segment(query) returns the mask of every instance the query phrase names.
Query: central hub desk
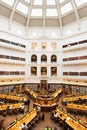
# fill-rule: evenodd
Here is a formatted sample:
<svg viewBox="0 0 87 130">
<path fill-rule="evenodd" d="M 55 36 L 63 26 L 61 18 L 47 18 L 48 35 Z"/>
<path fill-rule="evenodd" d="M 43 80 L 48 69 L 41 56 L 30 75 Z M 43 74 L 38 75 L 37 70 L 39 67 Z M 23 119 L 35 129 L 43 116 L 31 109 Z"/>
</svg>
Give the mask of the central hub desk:
<svg viewBox="0 0 87 130">
<path fill-rule="evenodd" d="M 29 94 L 33 97 L 34 103 L 34 108 L 36 106 L 40 106 L 42 111 L 51 111 L 55 109 L 56 109 L 57 105 L 58 107 L 58 102 L 59 98 L 63 91 L 62 88 L 61 88 L 57 90 L 51 94 L 48 93 L 44 94 L 40 94 L 42 93 L 38 94 L 32 90 L 28 89 L 26 89 L 27 94 L 29 95 Z"/>
<path fill-rule="evenodd" d="M 35 100 L 34 106 L 40 106 L 41 107 L 41 111 L 50 111 L 56 109 L 56 108 L 58 105 L 57 101 L 58 103 L 58 98 L 54 98 L 53 96 L 49 95 L 39 95 Z"/>
</svg>

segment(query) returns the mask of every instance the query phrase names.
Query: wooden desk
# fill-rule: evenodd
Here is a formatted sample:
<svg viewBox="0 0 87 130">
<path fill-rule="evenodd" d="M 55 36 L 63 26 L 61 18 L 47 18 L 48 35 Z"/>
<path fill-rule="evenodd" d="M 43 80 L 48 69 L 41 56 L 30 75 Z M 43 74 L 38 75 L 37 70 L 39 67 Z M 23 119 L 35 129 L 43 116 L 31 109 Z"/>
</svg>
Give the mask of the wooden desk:
<svg viewBox="0 0 87 130">
<path fill-rule="evenodd" d="M 8 95 L 0 94 L 0 99 L 5 99 L 7 96 Z"/>
<path fill-rule="evenodd" d="M 67 114 L 66 114 L 58 109 L 56 109 L 56 113 L 57 112 L 59 118 L 63 121 L 67 118 Z"/>
<path fill-rule="evenodd" d="M 21 108 L 19 107 L 23 105 L 23 103 L 18 103 L 16 104 L 12 104 L 0 105 L 0 111 L 7 110 L 8 106 L 11 106 L 13 108 L 11 109 L 16 109 Z"/>
<path fill-rule="evenodd" d="M 67 117 L 65 122 L 71 127 L 75 130 L 87 130 L 87 128 L 82 125 L 73 119 L 69 117 Z"/>
<path fill-rule="evenodd" d="M 26 89 L 25 91 L 27 92 L 35 98 L 39 97 L 38 96 L 38 94 L 32 90 L 30 89 Z"/>
<path fill-rule="evenodd" d="M 59 105 L 57 103 L 49 104 L 42 104 L 34 103 L 35 108 L 36 106 L 40 106 L 41 107 L 41 111 L 51 111 L 55 109 L 57 109 L 55 108 Z"/>
<path fill-rule="evenodd" d="M 7 109 L 7 105 L 0 105 L 0 111 L 8 110 Z"/>
<path fill-rule="evenodd" d="M 87 111 L 87 106 L 74 104 L 67 104 L 66 108 L 71 109 L 75 109 L 85 111 Z"/>
<path fill-rule="evenodd" d="M 77 101 L 78 101 L 79 97 L 81 100 L 87 100 L 87 95 L 83 95 L 85 96 L 79 96 L 66 98 L 63 98 L 62 102 L 65 102 L 67 99 L 68 102 Z"/>
<path fill-rule="evenodd" d="M 62 89 L 61 88 L 59 89 L 54 92 L 53 92 L 52 96 L 55 98 L 56 97 L 61 93 L 62 93 Z"/>
<path fill-rule="evenodd" d="M 0 94 L 0 99 L 5 99 L 18 101 L 26 101 L 29 100 L 25 97 L 22 97 L 10 95 Z"/>
<path fill-rule="evenodd" d="M 87 130 L 87 128 L 85 127 L 75 120 L 60 110 L 58 109 L 56 109 L 57 115 L 58 113 L 58 119 L 59 117 L 62 121 L 66 120 L 65 121 L 69 126 L 75 130 Z"/>
<path fill-rule="evenodd" d="M 37 112 L 35 108 L 31 111 L 32 112 L 27 113 L 23 118 L 17 121 L 14 125 L 9 127 L 9 128 L 6 129 L 8 130 L 21 130 L 21 125 L 25 122 L 27 124 L 33 120 L 37 115 Z"/>
</svg>

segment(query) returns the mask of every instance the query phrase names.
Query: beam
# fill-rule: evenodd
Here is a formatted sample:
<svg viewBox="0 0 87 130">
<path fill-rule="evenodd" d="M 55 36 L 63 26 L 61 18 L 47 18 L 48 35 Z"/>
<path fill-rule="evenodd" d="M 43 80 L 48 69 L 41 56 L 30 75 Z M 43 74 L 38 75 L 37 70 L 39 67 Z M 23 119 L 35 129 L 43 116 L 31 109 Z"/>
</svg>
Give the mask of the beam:
<svg viewBox="0 0 87 130">
<path fill-rule="evenodd" d="M 11 14 L 9 20 L 9 25 L 8 23 L 9 26 L 9 30 L 11 27 L 11 22 L 13 18 L 17 4 L 18 4 L 19 0 L 15 0 L 13 6 Z"/>
<path fill-rule="evenodd" d="M 77 9 L 76 3 L 75 0 L 70 0 L 72 4 L 75 14 L 78 24 L 78 28 L 80 31 L 80 20 L 79 15 Z"/>
<path fill-rule="evenodd" d="M 26 26 L 26 35 L 28 35 L 28 26 L 30 21 L 30 17 L 32 9 L 32 7 L 34 0 L 31 0 L 29 5 L 31 6 L 28 6 L 28 14 Z"/>
<path fill-rule="evenodd" d="M 59 3 L 59 0 L 56 0 L 57 10 L 59 17 L 59 21 L 61 34 L 60 33 L 61 37 L 63 35 L 63 31 L 62 20 L 61 15 L 61 11 Z"/>
</svg>

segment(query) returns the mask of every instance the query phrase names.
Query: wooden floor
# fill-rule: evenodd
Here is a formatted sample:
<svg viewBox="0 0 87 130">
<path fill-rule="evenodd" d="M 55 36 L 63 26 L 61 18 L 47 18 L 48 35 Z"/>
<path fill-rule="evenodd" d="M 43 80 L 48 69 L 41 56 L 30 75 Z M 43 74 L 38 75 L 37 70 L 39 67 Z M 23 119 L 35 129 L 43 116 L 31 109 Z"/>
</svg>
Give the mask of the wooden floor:
<svg viewBox="0 0 87 130">
<path fill-rule="evenodd" d="M 49 126 L 53 128 L 55 127 L 59 130 L 63 130 L 62 126 L 59 126 L 58 122 L 56 123 L 57 122 L 53 122 L 55 121 L 51 119 L 51 112 L 41 112 L 41 114 L 44 113 L 45 117 L 44 121 L 41 120 L 34 125 L 32 129 L 33 130 L 41 130 L 47 126 Z M 13 115 L 7 116 L 6 115 L 4 123 L 5 129 L 6 130 L 6 129 L 10 124 L 11 123 L 17 118 L 22 115 L 19 115 L 21 114 L 17 115 Z M 84 115 L 85 116 L 81 116 L 77 115 L 76 117 L 82 120 L 82 121 L 85 125 L 87 122 L 86 116 Z M 29 111 L 30 111 L 33 106 L 33 102 L 32 98 L 30 102 Z M 66 112 L 65 105 L 64 107 L 61 103 L 61 98 L 59 101 L 59 106 L 62 106 Z M 74 116 L 73 113 L 72 116 Z M 27 110 L 27 105 L 26 108 Z"/>
</svg>

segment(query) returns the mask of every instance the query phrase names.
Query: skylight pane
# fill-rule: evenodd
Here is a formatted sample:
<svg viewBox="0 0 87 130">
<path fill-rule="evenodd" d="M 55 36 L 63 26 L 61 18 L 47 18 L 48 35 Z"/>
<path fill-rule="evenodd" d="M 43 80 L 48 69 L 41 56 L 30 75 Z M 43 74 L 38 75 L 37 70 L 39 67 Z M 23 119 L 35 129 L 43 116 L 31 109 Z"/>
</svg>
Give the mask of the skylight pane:
<svg viewBox="0 0 87 130">
<path fill-rule="evenodd" d="M 42 9 L 32 9 L 31 16 L 42 16 Z"/>
<path fill-rule="evenodd" d="M 42 0 L 34 0 L 34 5 L 42 5 Z"/>
<path fill-rule="evenodd" d="M 19 2 L 16 9 L 26 15 L 27 15 L 28 11 L 28 7 L 20 2 Z"/>
<path fill-rule="evenodd" d="M 61 3 L 65 1 L 66 0 L 59 0 L 59 3 Z"/>
<path fill-rule="evenodd" d="M 24 0 L 28 3 L 30 3 L 30 0 Z"/>
<path fill-rule="evenodd" d="M 87 3 L 87 0 L 75 0 L 75 1 L 77 5 L 78 6 L 83 5 L 81 4 Z"/>
<path fill-rule="evenodd" d="M 11 6 L 13 6 L 14 2 L 14 0 L 0 0 L 7 4 Z"/>
<path fill-rule="evenodd" d="M 46 9 L 46 16 L 58 16 L 57 11 L 56 9 Z"/>
<path fill-rule="evenodd" d="M 73 8 L 70 2 L 67 4 L 65 4 L 65 5 L 61 7 L 61 14 L 63 15 L 72 10 L 73 10 Z"/>
<path fill-rule="evenodd" d="M 55 0 L 47 0 L 47 5 L 55 5 Z"/>
</svg>

